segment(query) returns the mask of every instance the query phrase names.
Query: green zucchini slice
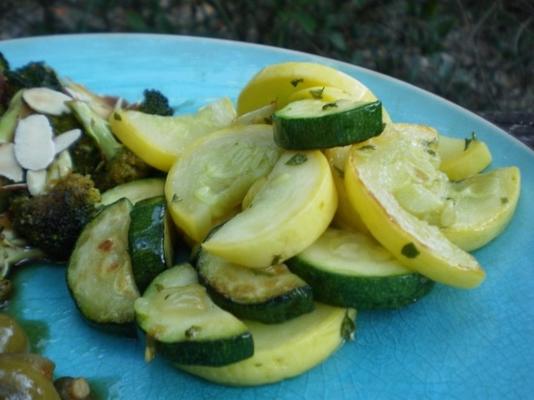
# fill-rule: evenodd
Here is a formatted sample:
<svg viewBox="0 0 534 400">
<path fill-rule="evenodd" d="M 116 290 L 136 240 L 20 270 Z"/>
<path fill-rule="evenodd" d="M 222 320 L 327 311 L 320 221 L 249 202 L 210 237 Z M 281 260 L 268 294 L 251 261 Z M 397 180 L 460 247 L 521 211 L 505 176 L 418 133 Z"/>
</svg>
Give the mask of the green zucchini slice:
<svg viewBox="0 0 534 400">
<path fill-rule="evenodd" d="M 211 301 L 204 287 L 199 284 L 195 270 L 187 263 L 166 270 L 156 277 L 142 296 L 135 303 L 136 320 L 142 331 L 155 343 L 155 351 L 173 362 L 189 365 L 220 366 L 236 362 L 252 356 L 254 349 L 252 337 L 246 325 L 231 314 L 221 309 Z"/>
<path fill-rule="evenodd" d="M 273 114 L 274 141 L 281 147 L 287 149 L 318 149 L 342 146 L 366 140 L 381 133 L 383 129 L 381 101 L 376 101 L 371 103 L 346 99 L 340 99 L 329 103 L 318 100 L 302 100 L 291 103 Z"/>
<path fill-rule="evenodd" d="M 235 386 L 252 386 L 272 383 L 296 376 L 309 370 L 323 361 L 333 353 L 347 340 L 352 339 L 355 328 L 356 311 L 352 309 L 339 308 L 317 303 L 314 311 L 280 324 L 269 325 L 251 321 L 245 321 L 254 338 L 255 348 L 254 355 L 248 359 L 222 367 L 191 366 L 176 365 L 181 369 L 210 381 Z"/>
<path fill-rule="evenodd" d="M 140 296 L 134 281 L 128 249 L 128 231 L 130 223 L 130 213 L 132 206 L 129 200 L 122 199 L 104 208 L 90 223 L 85 226 L 79 237 L 68 263 L 67 276 L 68 286 L 77 306 L 81 312 L 89 321 L 99 324 L 127 324 L 134 321 L 134 301 Z"/>
<path fill-rule="evenodd" d="M 138 289 L 142 293 L 156 276 L 168 267 L 172 266 L 173 262 L 172 230 L 170 229 L 166 203 L 164 196 L 158 196 L 138 202 L 133 208 L 130 215 L 131 219 L 128 236 L 133 275 Z"/>
<path fill-rule="evenodd" d="M 108 190 L 102 194 L 101 201 L 102 205 L 109 205 L 122 198 L 128 198 L 134 205 L 138 202 L 145 199 L 157 196 L 160 196 L 164 194 L 165 179 L 161 178 L 146 178 L 133 181 L 116 186 Z"/>
<path fill-rule="evenodd" d="M 416 301 L 425 295 L 432 289 L 434 282 L 427 278 L 402 266 L 390 253 L 370 237 L 358 232 L 352 232 L 329 228 L 316 242 L 297 256 L 287 261 L 288 265 L 293 272 L 300 276 L 312 286 L 314 296 L 317 300 L 333 305 L 363 309 L 392 308 L 399 308 Z"/>
<path fill-rule="evenodd" d="M 268 323 L 279 323 L 313 310 L 313 300 L 311 287 L 296 275 L 290 272 L 284 264 L 279 264 L 263 269 L 253 269 L 237 265 L 201 250 L 197 262 L 197 269 L 200 281 L 206 286 L 212 300 L 222 308 L 231 312 L 238 317 Z"/>
</svg>

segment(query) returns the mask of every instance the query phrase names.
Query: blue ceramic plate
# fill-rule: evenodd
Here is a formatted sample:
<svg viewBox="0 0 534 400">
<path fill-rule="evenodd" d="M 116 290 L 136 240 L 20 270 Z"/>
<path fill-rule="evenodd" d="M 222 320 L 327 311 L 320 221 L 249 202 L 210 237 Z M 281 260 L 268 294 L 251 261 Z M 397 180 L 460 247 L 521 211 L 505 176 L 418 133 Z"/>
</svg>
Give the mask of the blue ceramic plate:
<svg viewBox="0 0 534 400">
<path fill-rule="evenodd" d="M 523 181 L 522 193 L 516 215 L 504 234 L 475 255 L 487 271 L 487 279 L 479 288 L 465 291 L 438 285 L 430 295 L 419 303 L 398 311 L 359 313 L 357 340 L 347 344 L 325 362 L 302 376 L 276 384 L 254 388 L 229 388 L 208 383 L 175 370 L 159 358 L 147 366 L 143 360 L 143 349 L 136 340 L 110 336 L 90 328 L 82 321 L 67 292 L 63 266 L 42 266 L 21 269 L 16 280 L 18 295 L 11 309 L 20 319 L 36 321 L 33 326 L 41 327 L 40 349 L 57 363 L 57 375 L 84 376 L 105 387 L 109 398 L 134 399 L 402 399 L 445 398 L 449 399 L 534 398 L 534 235 L 532 231 L 534 220 L 534 152 L 483 119 L 441 98 L 395 79 L 341 62 L 297 52 L 243 43 L 187 37 L 121 34 L 44 37 L 0 42 L 0 49 L 15 66 L 34 60 L 45 60 L 63 75 L 85 84 L 97 92 L 116 94 L 131 100 L 138 100 L 144 88 L 161 88 L 181 110 L 188 111 L 221 96 L 236 97 L 249 78 L 265 65 L 293 60 L 319 62 L 332 66 L 358 78 L 382 100 L 394 120 L 430 124 L 449 135 L 465 137 L 473 131 L 488 144 L 494 156 L 493 167 L 516 165 L 521 169 Z"/>
</svg>

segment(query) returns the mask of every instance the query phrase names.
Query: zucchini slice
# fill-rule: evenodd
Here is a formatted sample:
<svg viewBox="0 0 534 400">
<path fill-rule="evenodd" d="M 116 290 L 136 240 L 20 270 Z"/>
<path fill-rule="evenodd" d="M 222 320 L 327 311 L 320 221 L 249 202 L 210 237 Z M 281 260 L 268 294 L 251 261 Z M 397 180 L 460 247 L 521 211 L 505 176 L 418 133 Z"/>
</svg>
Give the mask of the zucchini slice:
<svg viewBox="0 0 534 400">
<path fill-rule="evenodd" d="M 254 197 L 248 207 L 224 224 L 205 241 L 202 245 L 205 250 L 235 264 L 255 268 L 264 268 L 282 263 L 287 259 L 299 253 L 314 242 L 327 228 L 333 217 L 337 204 L 337 197 L 329 165 L 325 157 L 319 150 L 303 152 L 284 152 L 269 175 L 265 183 Z"/>
<path fill-rule="evenodd" d="M 269 325 L 251 321 L 246 322 L 253 336 L 255 345 L 254 355 L 250 358 L 224 367 L 209 367 L 177 365 L 177 367 L 187 372 L 213 382 L 236 386 L 252 386 L 272 383 L 296 376 L 314 367 L 323 361 L 338 349 L 345 341 L 352 338 L 355 328 L 356 311 L 352 309 L 339 308 L 317 303 L 314 311 L 281 324 Z"/>
<path fill-rule="evenodd" d="M 240 318 L 255 320 L 265 323 L 279 323 L 313 310 L 312 288 L 296 275 L 291 273 L 283 263 L 264 269 L 252 269 L 227 262 L 221 258 L 210 254 L 205 251 L 200 251 L 197 263 L 197 269 L 200 281 L 206 286 L 213 301 L 220 306 Z"/>
<path fill-rule="evenodd" d="M 174 116 L 163 116 L 147 114 L 132 110 L 117 110 L 111 114 L 109 121 L 112 132 L 133 152 L 148 164 L 163 171 L 168 171 L 174 163 L 183 153 L 188 146 L 201 137 L 232 124 L 235 118 L 235 110 L 230 99 L 223 98 L 203 107 L 195 114 Z"/>
<path fill-rule="evenodd" d="M 417 215 L 439 215 L 446 203 L 448 180 L 438 168 L 439 158 L 430 146 L 433 141 L 418 135 L 411 135 L 390 127 L 379 136 L 352 147 L 345 169 L 345 183 L 349 199 L 359 213 L 372 235 L 404 265 L 436 281 L 458 287 L 469 288 L 476 287 L 483 281 L 485 274 L 475 258 L 449 241 L 437 226 L 432 225 Z"/>
<path fill-rule="evenodd" d="M 175 164 L 169 172 L 166 183 L 165 192 L 171 215 L 177 227 L 196 242 L 201 242 L 212 228 L 239 212 L 240 205 L 250 186 L 258 179 L 270 173 L 280 154 L 280 150 L 274 143 L 272 137 L 272 127 L 268 125 L 248 125 L 246 126 L 235 126 L 212 134 L 196 142 Z"/>
<path fill-rule="evenodd" d="M 312 149 L 322 149 L 330 147 L 342 146 L 363 141 L 379 134 L 383 130 L 382 117 L 382 104 L 378 101 L 370 103 L 346 99 L 342 99 L 329 103 L 319 100 L 300 100 L 289 104 L 273 114 L 274 142 L 285 149 L 305 150 Z"/>
<path fill-rule="evenodd" d="M 346 145 L 366 140 L 381 133 L 383 129 L 382 116 L 382 107 L 380 101 L 366 102 L 348 99 L 340 99 L 329 103 L 319 100 L 302 100 L 291 103 L 273 114 L 274 140 L 280 147 L 287 149 L 319 149 Z"/>
<path fill-rule="evenodd" d="M 138 288 L 141 294 L 154 278 L 165 269 L 173 265 L 173 248 L 172 233 L 169 224 L 165 199 L 162 195 L 140 201 L 133 208 L 130 214 L 131 220 L 128 236 L 133 275 Z"/>
<path fill-rule="evenodd" d="M 101 197 L 101 204 L 108 205 L 113 203 L 120 199 L 125 197 L 134 205 L 138 202 L 145 199 L 153 197 L 164 195 L 164 188 L 165 180 L 162 178 L 147 178 L 133 181 L 116 186 L 103 193 Z"/>
<path fill-rule="evenodd" d="M 142 296 L 135 303 L 135 313 L 137 322 L 142 331 L 154 342 L 156 352 L 173 362 L 188 365 L 221 366 L 239 361 L 252 356 L 254 349 L 252 337 L 246 325 L 231 314 L 221 309 L 211 301 L 204 287 L 199 284 L 195 270 L 187 263 L 166 270 L 156 277 Z"/>
<path fill-rule="evenodd" d="M 105 208 L 89 223 L 85 227 L 79 237 L 69 260 L 67 272 L 67 280 L 70 291 L 78 308 L 87 319 L 98 324 L 122 324 L 134 322 L 134 302 L 140 296 L 134 281 L 128 249 L 128 231 L 130 223 L 130 213 L 132 206 L 129 200 L 121 199 Z"/>
<path fill-rule="evenodd" d="M 353 307 L 359 309 L 398 308 L 416 301 L 425 295 L 432 289 L 434 282 L 427 278 L 404 267 L 386 250 L 370 237 L 361 233 L 345 231 L 329 228 L 317 241 L 297 256 L 286 262 L 292 271 L 300 276 L 312 286 L 315 299 L 328 304 L 345 307 Z"/>
</svg>

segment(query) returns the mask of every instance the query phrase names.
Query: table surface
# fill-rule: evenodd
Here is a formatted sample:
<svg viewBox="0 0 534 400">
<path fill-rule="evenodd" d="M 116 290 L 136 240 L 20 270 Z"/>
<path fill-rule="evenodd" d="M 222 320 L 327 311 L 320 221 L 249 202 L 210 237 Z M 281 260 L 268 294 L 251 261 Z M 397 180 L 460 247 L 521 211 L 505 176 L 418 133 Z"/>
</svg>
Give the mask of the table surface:
<svg viewBox="0 0 534 400">
<path fill-rule="evenodd" d="M 479 115 L 497 125 L 530 147 L 534 149 L 534 113 L 528 112 L 503 112 L 480 112 Z"/>
</svg>

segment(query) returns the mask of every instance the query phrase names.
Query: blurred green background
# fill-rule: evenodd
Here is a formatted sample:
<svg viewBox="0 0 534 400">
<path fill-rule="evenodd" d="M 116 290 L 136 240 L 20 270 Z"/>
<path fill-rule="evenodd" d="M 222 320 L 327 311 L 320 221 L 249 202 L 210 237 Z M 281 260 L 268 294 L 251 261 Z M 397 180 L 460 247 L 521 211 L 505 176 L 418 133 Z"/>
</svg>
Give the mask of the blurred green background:
<svg viewBox="0 0 534 400">
<path fill-rule="evenodd" d="M 88 32 L 151 32 L 205 36 L 232 39 L 286 47 L 340 59 L 385 73 L 413 83 L 477 112 L 530 111 L 534 102 L 534 0 L 501 1 L 375 0 L 332 1 L 318 0 L 201 1 L 141 0 L 0 0 L 0 39 L 46 34 Z"/>
</svg>

